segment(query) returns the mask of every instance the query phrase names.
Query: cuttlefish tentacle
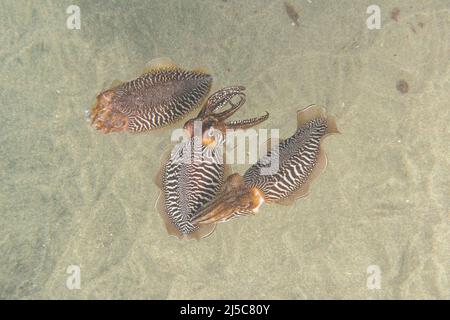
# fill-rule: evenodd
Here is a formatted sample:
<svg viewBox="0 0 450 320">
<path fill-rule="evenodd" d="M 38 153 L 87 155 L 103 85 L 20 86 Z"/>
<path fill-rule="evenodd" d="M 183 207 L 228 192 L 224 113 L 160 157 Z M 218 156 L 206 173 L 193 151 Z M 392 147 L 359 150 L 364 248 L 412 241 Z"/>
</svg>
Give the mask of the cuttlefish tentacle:
<svg viewBox="0 0 450 320">
<path fill-rule="evenodd" d="M 219 113 L 215 112 L 220 109 L 218 108 L 213 108 L 213 110 L 210 110 L 210 116 L 212 113 L 217 120 L 218 121 L 224 121 L 228 118 L 230 117 L 241 108 L 244 104 L 246 100 L 246 95 L 242 92 L 238 92 L 238 93 L 231 94 L 227 97 L 226 102 L 232 107 Z M 237 96 L 241 99 L 235 103 L 231 100 L 236 96 Z"/>
<path fill-rule="evenodd" d="M 245 101 L 245 86 L 229 86 L 217 91 L 210 96 L 207 100 L 204 106 L 202 111 L 199 113 L 198 117 L 204 116 L 204 113 L 211 113 L 215 112 L 220 109 L 229 104 L 234 108 L 234 104 L 231 100 L 233 97 L 238 96 L 240 97 L 242 101 L 238 103 L 241 107 Z"/>
<path fill-rule="evenodd" d="M 228 122 L 225 124 L 228 130 L 229 129 L 234 130 L 243 129 L 247 129 L 251 127 L 255 126 L 263 122 L 268 119 L 269 115 L 268 111 L 266 114 L 261 116 L 249 119 L 241 120 L 237 120 Z"/>
<path fill-rule="evenodd" d="M 194 124 L 197 120 L 202 122 L 202 132 L 205 133 L 212 129 L 218 130 L 222 133 L 226 133 L 227 130 L 247 129 L 257 125 L 267 120 L 269 116 L 268 112 L 264 115 L 250 119 L 240 120 L 236 120 L 228 122 L 226 120 L 236 112 L 244 105 L 246 98 L 244 91 L 246 87 L 240 86 L 230 86 L 216 92 L 209 98 L 196 118 L 191 119 L 185 123 L 184 128 L 188 133 L 189 136 L 193 136 L 194 132 Z M 211 142 L 208 137 L 203 139 L 203 143 L 209 144 Z M 231 107 L 220 112 L 216 112 L 220 109 L 223 109 L 226 105 L 230 105 Z M 240 98 L 237 102 L 232 100 L 236 97 Z"/>
<path fill-rule="evenodd" d="M 280 143 L 246 171 L 243 177 L 237 174 L 230 176 L 225 184 L 223 191 L 216 199 L 201 209 L 193 216 L 192 225 L 207 225 L 227 221 L 235 216 L 252 214 L 257 212 L 262 203 L 269 203 L 290 204 L 297 199 L 308 194 L 310 186 L 313 180 L 324 171 L 327 163 L 325 152 L 321 149 L 321 144 L 324 138 L 330 134 L 339 132 L 336 125 L 334 117 L 327 115 L 326 110 L 321 107 L 312 106 L 298 112 L 298 127 L 296 132 L 290 137 Z M 261 169 L 272 162 L 276 155 L 279 167 L 274 174 L 262 174 Z"/>
</svg>

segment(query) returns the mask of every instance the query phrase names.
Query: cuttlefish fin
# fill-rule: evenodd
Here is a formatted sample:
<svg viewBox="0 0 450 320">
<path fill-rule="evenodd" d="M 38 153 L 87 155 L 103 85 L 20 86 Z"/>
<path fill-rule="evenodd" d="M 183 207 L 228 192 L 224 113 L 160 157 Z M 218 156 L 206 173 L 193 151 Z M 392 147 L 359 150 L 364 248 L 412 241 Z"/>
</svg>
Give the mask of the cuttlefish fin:
<svg viewBox="0 0 450 320">
<path fill-rule="evenodd" d="M 210 236 L 215 230 L 216 226 L 216 223 L 213 224 L 205 225 L 198 226 L 198 228 L 196 231 L 186 235 L 182 235 L 184 236 L 180 239 L 188 240 L 193 239 L 199 240 L 206 237 Z"/>
<path fill-rule="evenodd" d="M 169 235 L 173 235 L 178 237 L 179 238 L 181 237 L 181 233 L 179 231 L 174 225 L 166 213 L 165 202 L 164 191 L 160 190 L 156 203 L 155 208 L 163 221 L 167 231 Z"/>
<path fill-rule="evenodd" d="M 153 179 L 154 182 L 160 190 L 155 206 L 155 208 L 162 219 L 163 220 L 168 233 L 175 236 L 180 237 L 181 235 L 177 228 L 175 227 L 166 213 L 164 192 L 162 178 L 163 180 L 163 174 L 165 165 L 170 157 L 171 152 L 171 148 L 168 148 L 162 155 L 160 159 L 160 165 L 158 170 Z"/>
<path fill-rule="evenodd" d="M 297 112 L 297 129 L 309 121 L 316 118 L 323 118 L 327 119 L 327 125 L 328 129 L 324 137 L 329 134 L 340 133 L 337 127 L 335 118 L 332 116 L 327 114 L 326 108 L 319 106 L 315 105 L 311 105 Z"/>
<path fill-rule="evenodd" d="M 161 58 L 157 58 L 153 59 L 146 64 L 144 68 L 143 73 L 144 74 L 160 70 L 183 70 L 183 68 L 178 65 L 171 59 L 167 57 L 159 57 Z M 194 69 L 193 70 L 193 71 L 198 73 L 207 74 L 209 73 L 207 69 L 203 67 L 198 67 Z"/>
<path fill-rule="evenodd" d="M 111 88 L 114 88 L 119 86 L 124 83 L 123 81 L 116 79 L 114 80 L 113 80 L 111 84 Z"/>
<path fill-rule="evenodd" d="M 181 69 L 181 67 L 174 63 L 170 58 L 166 57 L 162 57 L 158 58 L 155 58 L 150 61 L 145 65 L 143 73 L 148 73 L 153 72 L 158 70 L 173 69 Z"/>
<path fill-rule="evenodd" d="M 168 161 L 171 155 L 172 149 L 172 147 L 168 147 L 162 154 L 160 157 L 160 162 L 159 167 L 156 173 L 153 178 L 153 181 L 160 190 L 163 190 L 163 184 L 162 182 L 165 165 Z"/>
<path fill-rule="evenodd" d="M 283 205 L 290 205 L 298 199 L 308 195 L 310 187 L 315 179 L 327 168 L 327 157 L 325 152 L 322 147 L 322 142 L 325 137 L 331 134 L 339 133 L 337 127 L 335 118 L 327 113 L 326 109 L 318 106 L 312 105 L 298 112 L 297 115 L 298 127 L 315 118 L 323 118 L 327 120 L 327 131 L 322 137 L 320 143 L 319 152 L 318 152 L 316 164 L 312 170 L 306 182 L 302 186 L 287 197 L 279 200 L 273 201 L 275 203 Z"/>
<path fill-rule="evenodd" d="M 202 67 L 197 67 L 192 70 L 195 72 L 204 74 L 208 74 L 210 73 L 208 69 L 208 68 L 201 66 Z"/>
</svg>

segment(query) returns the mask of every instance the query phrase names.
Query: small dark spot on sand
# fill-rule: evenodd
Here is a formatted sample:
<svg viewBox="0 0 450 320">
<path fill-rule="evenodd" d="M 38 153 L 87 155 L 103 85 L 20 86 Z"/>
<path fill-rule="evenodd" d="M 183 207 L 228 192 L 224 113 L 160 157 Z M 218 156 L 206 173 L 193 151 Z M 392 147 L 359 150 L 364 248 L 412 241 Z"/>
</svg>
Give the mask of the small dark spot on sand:
<svg viewBox="0 0 450 320">
<path fill-rule="evenodd" d="M 285 9 L 287 14 L 292 21 L 292 24 L 296 26 L 299 26 L 299 16 L 298 12 L 293 5 L 290 4 L 286 2 L 284 2 Z"/>
<path fill-rule="evenodd" d="M 394 8 L 391 12 L 391 19 L 397 21 L 398 21 L 398 18 L 400 13 L 400 9 L 398 8 Z"/>
<path fill-rule="evenodd" d="M 423 22 L 419 22 L 418 25 L 421 29 L 422 28 L 424 27 L 424 23 Z"/>
<path fill-rule="evenodd" d="M 402 80 L 398 80 L 396 84 L 396 88 L 400 93 L 404 94 L 408 92 L 409 90 L 409 86 L 407 82 L 405 80 L 401 79 Z"/>
<path fill-rule="evenodd" d="M 417 33 L 415 28 L 414 27 L 411 23 L 409 23 L 410 29 L 416 34 Z"/>
</svg>

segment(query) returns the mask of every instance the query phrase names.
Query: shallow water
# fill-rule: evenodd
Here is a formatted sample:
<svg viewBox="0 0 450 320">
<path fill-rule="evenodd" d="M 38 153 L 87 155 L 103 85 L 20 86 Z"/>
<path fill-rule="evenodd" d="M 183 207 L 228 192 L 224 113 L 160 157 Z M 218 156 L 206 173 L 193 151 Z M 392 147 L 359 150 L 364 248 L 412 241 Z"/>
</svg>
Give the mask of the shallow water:
<svg viewBox="0 0 450 320">
<path fill-rule="evenodd" d="M 369 30 L 366 26 L 366 1 L 289 1 L 299 12 L 298 26 L 293 25 L 282 1 L 85 1 L 76 1 L 81 10 L 81 30 L 68 30 L 66 9 L 72 1 L 4 1 L 0 2 L 0 96 L 1 100 L 0 157 L 0 298 L 74 298 L 245 299 L 394 298 L 450 298 L 449 160 L 450 40 L 450 6 L 448 1 L 376 1 L 381 9 L 381 30 Z M 148 60 L 166 55 L 185 68 L 206 67 L 215 78 L 213 90 L 236 83 L 247 87 L 247 104 L 235 117 L 243 118 L 271 112 L 266 128 L 279 128 L 281 138 L 291 135 L 295 129 L 295 111 L 313 103 L 325 105 L 336 118 L 341 134 L 327 138 L 328 169 L 314 183 L 310 195 L 289 207 L 265 205 L 255 217 L 237 219 L 219 226 L 211 237 L 198 241 L 183 242 L 168 235 L 154 207 L 159 192 L 153 181 L 162 153 L 169 146 L 171 128 L 145 134 L 101 134 L 90 127 L 84 115 L 98 93 L 115 79 L 130 80 L 139 75 Z M 80 289 L 70 290 L 66 284 L 70 265 L 79 266 L 81 274 Z M 396 89 L 399 79 L 408 82 L 408 91 Z M 401 11 L 395 21 L 390 14 L 396 6 Z M 371 286 L 374 275 L 380 281 Z"/>
</svg>

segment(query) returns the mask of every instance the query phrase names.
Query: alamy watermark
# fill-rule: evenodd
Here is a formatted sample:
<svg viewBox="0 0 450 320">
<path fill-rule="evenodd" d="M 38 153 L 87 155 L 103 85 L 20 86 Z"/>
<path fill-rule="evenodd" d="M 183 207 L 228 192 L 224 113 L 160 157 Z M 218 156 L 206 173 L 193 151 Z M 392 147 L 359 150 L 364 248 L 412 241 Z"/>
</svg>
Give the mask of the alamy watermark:
<svg viewBox="0 0 450 320">
<path fill-rule="evenodd" d="M 66 273 L 70 275 L 66 278 L 66 287 L 70 290 L 81 289 L 81 270 L 79 265 L 69 265 L 66 270 Z"/>
<path fill-rule="evenodd" d="M 368 289 L 371 290 L 380 290 L 381 288 L 381 281 L 382 277 L 381 268 L 377 265 L 369 265 L 367 268 L 367 273 L 368 275 L 366 284 Z"/>
<path fill-rule="evenodd" d="M 171 142 L 178 142 L 173 151 L 171 157 L 177 161 L 188 164 L 192 163 L 207 162 L 212 162 L 220 164 L 255 164 L 258 160 L 265 165 L 261 169 L 261 175 L 271 175 L 277 172 L 279 168 L 279 144 L 273 144 L 269 151 L 267 141 L 270 133 L 270 139 L 276 141 L 279 139 L 279 129 L 258 129 L 258 131 L 252 128 L 244 130 L 235 130 L 227 129 L 225 133 L 211 127 L 203 133 L 202 126 L 202 121 L 194 121 L 194 128 L 192 136 L 188 135 L 184 129 L 176 129 L 172 131 Z M 206 139 L 209 143 L 206 145 L 202 142 Z"/>
<path fill-rule="evenodd" d="M 77 30 L 81 29 L 81 14 L 80 16 L 81 11 L 79 6 L 75 5 L 71 5 L 66 8 L 66 13 L 70 15 L 69 16 L 66 21 L 66 25 L 68 29 L 73 30 Z"/>
<path fill-rule="evenodd" d="M 366 13 L 371 15 L 366 19 L 366 23 L 367 27 L 370 30 L 377 30 L 381 29 L 381 10 L 379 6 L 377 5 L 371 5 L 367 8 Z"/>
</svg>

